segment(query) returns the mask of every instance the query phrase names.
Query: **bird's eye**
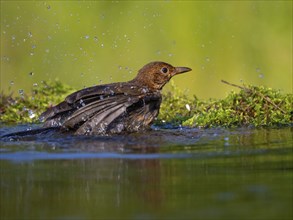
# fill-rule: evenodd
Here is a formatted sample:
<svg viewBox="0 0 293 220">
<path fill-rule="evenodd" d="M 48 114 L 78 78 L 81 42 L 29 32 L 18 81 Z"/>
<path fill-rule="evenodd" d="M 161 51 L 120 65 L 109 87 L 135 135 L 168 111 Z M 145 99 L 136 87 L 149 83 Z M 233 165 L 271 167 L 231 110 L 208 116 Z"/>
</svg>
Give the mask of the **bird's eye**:
<svg viewBox="0 0 293 220">
<path fill-rule="evenodd" d="M 168 68 L 164 67 L 161 69 L 161 72 L 165 74 L 166 73 L 168 72 Z"/>
</svg>

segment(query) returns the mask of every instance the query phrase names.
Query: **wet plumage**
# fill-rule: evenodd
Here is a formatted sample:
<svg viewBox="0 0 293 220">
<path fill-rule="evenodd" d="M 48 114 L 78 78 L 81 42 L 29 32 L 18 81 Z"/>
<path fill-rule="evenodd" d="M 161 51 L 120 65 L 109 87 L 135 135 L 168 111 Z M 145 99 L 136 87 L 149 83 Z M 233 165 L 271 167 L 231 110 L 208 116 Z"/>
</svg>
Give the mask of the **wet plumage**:
<svg viewBox="0 0 293 220">
<path fill-rule="evenodd" d="M 42 114 L 40 118 L 44 121 L 44 128 L 55 127 L 60 127 L 62 131 L 71 131 L 78 135 L 97 135 L 112 134 L 124 132 L 134 132 L 147 129 L 159 113 L 160 106 L 162 99 L 161 90 L 166 83 L 175 75 L 181 73 L 190 71 L 192 69 L 185 67 L 174 67 L 169 64 L 162 62 L 153 62 L 144 66 L 133 80 L 126 82 L 121 82 L 95 86 L 83 89 L 73 93 L 66 97 L 64 101 L 55 106 L 50 108 Z"/>
</svg>

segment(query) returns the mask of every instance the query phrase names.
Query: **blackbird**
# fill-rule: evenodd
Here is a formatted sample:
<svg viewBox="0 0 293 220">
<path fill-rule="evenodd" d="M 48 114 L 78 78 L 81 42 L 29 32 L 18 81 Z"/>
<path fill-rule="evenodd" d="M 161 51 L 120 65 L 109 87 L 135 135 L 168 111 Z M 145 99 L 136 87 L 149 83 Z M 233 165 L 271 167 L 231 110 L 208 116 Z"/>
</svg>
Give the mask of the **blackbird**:
<svg viewBox="0 0 293 220">
<path fill-rule="evenodd" d="M 44 127 L 60 127 L 64 130 L 71 130 L 78 135 L 93 135 L 112 134 L 124 132 L 134 132 L 147 129 L 159 113 L 160 106 L 162 99 L 161 90 L 166 83 L 175 75 L 186 72 L 191 71 L 191 69 L 186 67 L 176 67 L 164 62 L 151 62 L 140 69 L 137 75 L 133 80 L 126 82 L 121 82 L 95 86 L 83 89 L 73 93 L 66 97 L 64 101 L 54 107 L 50 108 L 41 115 L 40 119 L 45 121 Z"/>
<path fill-rule="evenodd" d="M 121 82 L 95 86 L 83 89 L 75 92 L 66 97 L 64 101 L 42 113 L 40 118 L 44 123 L 43 128 L 59 128 L 63 131 L 71 131 L 77 135 L 96 135 L 117 134 L 123 132 L 135 132 L 147 129 L 158 115 L 162 98 L 161 91 L 164 85 L 175 75 L 190 71 L 192 69 L 185 67 L 174 67 L 166 62 L 152 62 L 144 66 L 139 70 L 137 75 L 134 79 L 127 82 Z"/>
</svg>

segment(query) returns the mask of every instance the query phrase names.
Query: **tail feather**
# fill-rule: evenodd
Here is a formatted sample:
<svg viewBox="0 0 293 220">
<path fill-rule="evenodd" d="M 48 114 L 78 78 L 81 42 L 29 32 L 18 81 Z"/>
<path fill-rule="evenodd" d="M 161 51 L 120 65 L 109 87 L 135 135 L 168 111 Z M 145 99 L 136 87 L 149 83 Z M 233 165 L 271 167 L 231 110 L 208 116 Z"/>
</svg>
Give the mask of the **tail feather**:
<svg viewBox="0 0 293 220">
<path fill-rule="evenodd" d="M 60 127 L 49 127 L 45 128 L 40 128 L 31 130 L 21 131 L 17 132 L 9 133 L 0 137 L 0 139 L 4 138 L 15 137 L 21 137 L 34 135 L 41 134 L 45 134 L 52 131 L 58 131 L 62 128 Z"/>
</svg>

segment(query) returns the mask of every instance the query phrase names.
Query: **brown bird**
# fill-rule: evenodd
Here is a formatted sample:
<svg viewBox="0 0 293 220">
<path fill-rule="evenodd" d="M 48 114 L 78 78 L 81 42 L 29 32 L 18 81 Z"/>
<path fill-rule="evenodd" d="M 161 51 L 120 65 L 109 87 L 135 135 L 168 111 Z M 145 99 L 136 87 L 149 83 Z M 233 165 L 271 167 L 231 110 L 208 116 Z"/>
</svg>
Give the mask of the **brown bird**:
<svg viewBox="0 0 293 220">
<path fill-rule="evenodd" d="M 50 108 L 42 114 L 40 118 L 45 121 L 44 127 L 61 127 L 63 131 L 70 130 L 79 135 L 96 135 L 111 134 L 124 132 L 134 132 L 147 129 L 159 113 L 160 106 L 162 99 L 161 90 L 166 83 L 175 75 L 186 72 L 191 71 L 191 69 L 186 67 L 174 67 L 167 63 L 161 62 L 151 62 L 139 70 L 137 75 L 133 80 L 126 82 L 121 82 L 95 86 L 83 89 L 73 93 L 66 97 L 64 101 L 54 107 Z"/>
<path fill-rule="evenodd" d="M 39 130 L 42 131 L 52 128 L 59 128 L 63 131 L 71 131 L 78 135 L 96 135 L 115 134 L 123 132 L 135 132 L 147 129 L 159 113 L 160 106 L 162 99 L 161 91 L 164 85 L 175 75 L 190 71 L 192 69 L 185 67 L 174 67 L 167 63 L 161 62 L 151 62 L 140 69 L 137 75 L 133 80 L 126 82 L 121 82 L 95 86 L 83 89 L 75 92 L 66 97 L 64 101 L 55 106 L 50 108 L 39 117 L 44 122 L 44 128 Z M 20 136 L 26 135 L 26 132 L 18 132 Z M 30 131 L 30 134 L 35 134 L 39 131 Z"/>
</svg>

